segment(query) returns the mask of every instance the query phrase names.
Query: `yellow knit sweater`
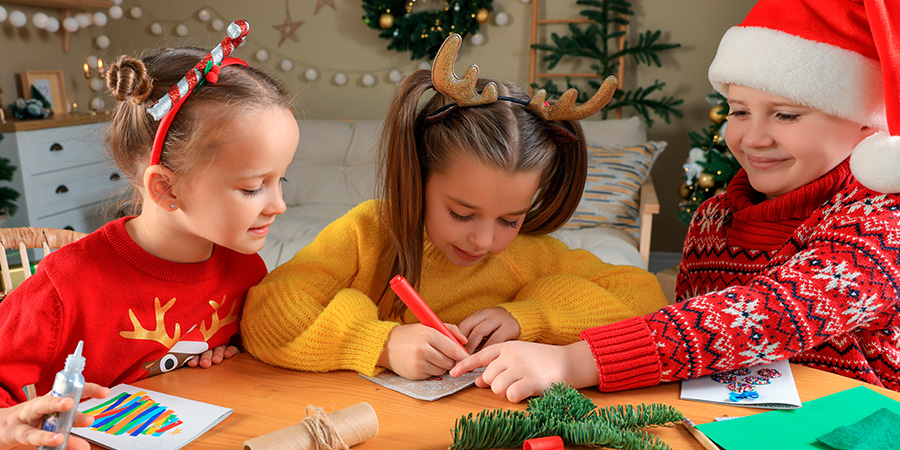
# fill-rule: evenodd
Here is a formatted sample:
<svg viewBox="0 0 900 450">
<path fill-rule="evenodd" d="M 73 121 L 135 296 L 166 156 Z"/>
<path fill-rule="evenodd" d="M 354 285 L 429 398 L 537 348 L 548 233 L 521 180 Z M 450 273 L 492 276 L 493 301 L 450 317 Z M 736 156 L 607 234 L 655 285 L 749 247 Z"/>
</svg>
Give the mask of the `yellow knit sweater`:
<svg viewBox="0 0 900 450">
<path fill-rule="evenodd" d="M 313 242 L 267 276 L 247 294 L 241 325 L 243 341 L 248 351 L 266 363 L 298 370 L 323 371 L 347 369 L 370 375 L 377 372 L 376 364 L 391 330 L 402 323 L 416 323 L 417 319 L 408 310 L 400 322 L 387 320 L 387 311 L 376 304 L 392 276 L 386 260 L 390 247 L 389 235 L 377 216 L 377 201 L 367 201 L 326 227 Z M 636 267 L 608 265 L 585 250 L 571 250 L 553 237 L 519 235 L 505 250 L 470 267 L 455 266 L 426 238 L 421 279 L 418 291 L 443 322 L 457 324 L 477 310 L 490 307 L 503 307 L 518 321 L 521 331 L 519 339 L 554 344 L 567 344 L 577 341 L 581 330 L 652 312 L 667 304 L 655 276 Z"/>
</svg>

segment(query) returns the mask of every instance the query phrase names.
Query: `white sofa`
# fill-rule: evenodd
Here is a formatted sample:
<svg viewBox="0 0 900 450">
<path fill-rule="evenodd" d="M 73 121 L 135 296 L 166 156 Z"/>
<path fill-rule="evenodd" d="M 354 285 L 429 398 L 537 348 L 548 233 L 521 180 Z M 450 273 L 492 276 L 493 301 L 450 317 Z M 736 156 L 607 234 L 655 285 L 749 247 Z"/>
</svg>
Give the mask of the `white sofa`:
<svg viewBox="0 0 900 450">
<path fill-rule="evenodd" d="M 283 195 L 288 209 L 272 226 L 265 245 L 260 254 L 270 270 L 292 258 L 296 253 L 313 240 L 323 228 L 361 202 L 376 196 L 377 157 L 374 149 L 383 123 L 379 120 L 344 121 L 340 120 L 299 120 L 300 134 L 299 147 L 287 172 Z M 646 268 L 647 264 L 652 216 L 660 211 L 652 181 L 644 184 L 641 190 L 641 227 L 639 241 L 624 231 L 600 227 L 558 230 L 554 235 L 572 248 L 582 248 L 590 251 L 606 262 L 614 264 L 626 264 Z M 646 141 L 646 132 L 642 122 L 637 118 L 630 119 L 582 122 L 589 146 L 606 145 L 631 145 Z"/>
</svg>

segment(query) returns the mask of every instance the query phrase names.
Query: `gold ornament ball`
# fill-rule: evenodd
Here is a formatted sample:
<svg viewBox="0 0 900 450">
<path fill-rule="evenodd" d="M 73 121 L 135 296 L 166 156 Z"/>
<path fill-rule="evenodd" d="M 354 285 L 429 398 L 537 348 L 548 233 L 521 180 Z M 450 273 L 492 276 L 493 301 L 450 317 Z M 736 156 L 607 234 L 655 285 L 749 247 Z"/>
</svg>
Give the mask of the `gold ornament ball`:
<svg viewBox="0 0 900 450">
<path fill-rule="evenodd" d="M 727 119 L 728 109 L 727 105 L 716 105 L 711 108 L 708 113 L 708 117 L 710 121 L 717 124 L 723 122 Z"/>
<path fill-rule="evenodd" d="M 476 13 L 476 20 L 479 24 L 483 25 L 487 24 L 490 20 L 490 13 L 488 9 L 484 8 L 480 8 Z"/>
<path fill-rule="evenodd" d="M 714 178 L 712 174 L 705 173 L 701 173 L 698 177 L 697 183 L 700 187 L 705 189 L 713 187 L 715 184 Z"/>
<path fill-rule="evenodd" d="M 682 182 L 678 189 L 678 193 L 681 198 L 686 199 L 690 196 L 691 191 L 686 182 Z"/>
<path fill-rule="evenodd" d="M 719 188 L 714 191 L 715 196 L 716 195 L 719 195 L 727 192 L 727 189 L 725 188 Z"/>
<path fill-rule="evenodd" d="M 388 13 L 384 13 L 379 18 L 379 26 L 383 29 L 389 29 L 394 27 L 394 16 Z"/>
</svg>

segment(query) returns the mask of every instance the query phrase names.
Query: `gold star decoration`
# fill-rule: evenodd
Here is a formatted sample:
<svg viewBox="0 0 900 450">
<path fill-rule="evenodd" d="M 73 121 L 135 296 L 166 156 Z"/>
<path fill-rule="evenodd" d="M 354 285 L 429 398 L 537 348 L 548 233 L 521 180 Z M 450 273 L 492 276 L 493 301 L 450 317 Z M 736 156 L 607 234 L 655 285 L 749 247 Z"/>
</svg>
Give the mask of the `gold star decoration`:
<svg viewBox="0 0 900 450">
<path fill-rule="evenodd" d="M 296 31 L 305 21 L 292 21 L 289 10 L 287 0 L 285 0 L 286 11 L 285 14 L 285 23 L 278 25 L 273 25 L 273 27 L 281 33 L 281 36 L 278 45 L 279 47 L 289 37 L 296 42 L 300 42 L 299 41 L 296 35 Z"/>
<path fill-rule="evenodd" d="M 317 14 L 322 6 L 326 5 L 331 6 L 333 10 L 337 10 L 334 4 L 334 0 L 317 0 L 317 3 L 314 11 L 314 15 L 318 15 Z"/>
</svg>

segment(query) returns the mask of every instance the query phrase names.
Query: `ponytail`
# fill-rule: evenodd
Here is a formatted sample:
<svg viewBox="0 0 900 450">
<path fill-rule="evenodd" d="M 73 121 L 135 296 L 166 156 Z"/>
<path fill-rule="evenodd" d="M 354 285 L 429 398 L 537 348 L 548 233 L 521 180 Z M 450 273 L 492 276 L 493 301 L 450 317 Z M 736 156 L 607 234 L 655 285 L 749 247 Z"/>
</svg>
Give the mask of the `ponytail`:
<svg viewBox="0 0 900 450">
<path fill-rule="evenodd" d="M 424 235 L 424 177 L 427 172 L 425 155 L 420 152 L 422 121 L 417 115 L 417 105 L 421 95 L 432 87 L 429 71 L 421 70 L 404 77 L 393 96 L 386 117 L 379 147 L 382 187 L 380 216 L 391 238 L 393 254 L 390 260 L 391 274 L 401 274 L 414 286 L 418 286 L 421 275 Z M 405 305 L 388 290 L 386 282 L 384 294 L 379 302 L 391 301 L 390 316 L 398 317 L 406 310 Z"/>
</svg>

